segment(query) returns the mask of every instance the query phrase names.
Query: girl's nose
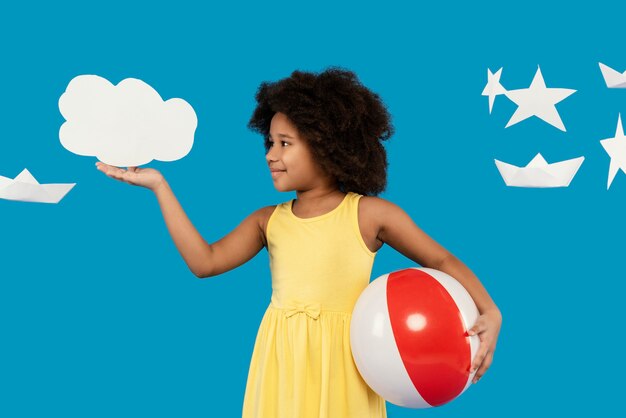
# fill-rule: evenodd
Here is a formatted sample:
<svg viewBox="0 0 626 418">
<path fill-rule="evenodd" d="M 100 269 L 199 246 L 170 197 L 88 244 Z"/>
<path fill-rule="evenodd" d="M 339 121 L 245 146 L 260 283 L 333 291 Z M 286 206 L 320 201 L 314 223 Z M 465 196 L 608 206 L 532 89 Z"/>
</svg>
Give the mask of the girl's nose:
<svg viewBox="0 0 626 418">
<path fill-rule="evenodd" d="M 277 160 L 277 155 L 275 151 L 274 152 L 275 147 L 271 147 L 267 153 L 266 154 L 266 159 L 268 162 Z"/>
</svg>

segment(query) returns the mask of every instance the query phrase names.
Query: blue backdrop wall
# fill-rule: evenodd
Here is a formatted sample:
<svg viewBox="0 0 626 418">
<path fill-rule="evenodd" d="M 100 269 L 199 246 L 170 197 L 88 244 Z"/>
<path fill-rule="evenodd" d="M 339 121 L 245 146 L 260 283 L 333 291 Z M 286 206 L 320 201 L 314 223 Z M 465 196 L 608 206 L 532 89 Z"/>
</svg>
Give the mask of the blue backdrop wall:
<svg viewBox="0 0 626 418">
<path fill-rule="evenodd" d="M 400 205 L 425 231 L 460 258 L 479 276 L 503 312 L 504 322 L 494 363 L 482 381 L 450 404 L 423 412 L 388 405 L 389 417 L 480 417 L 615 414 L 625 368 L 619 343 L 625 277 L 624 258 L 626 175 L 621 171 L 607 191 L 609 158 L 598 141 L 614 136 L 619 112 L 626 113 L 626 90 L 607 90 L 597 64 L 602 62 L 621 71 L 626 69 L 623 38 L 624 6 L 518 3 L 417 5 L 357 2 L 235 2 L 204 5 L 184 2 L 109 2 L 6 5 L 0 14 L 2 100 L 0 104 L 0 175 L 13 177 L 26 167 L 42 182 L 77 182 L 76 186 L 58 206 L 0 200 L 0 417 L 199 417 L 240 415 L 248 365 L 258 325 L 272 293 L 266 251 L 240 268 L 211 279 L 197 280 L 187 269 L 167 233 L 155 199 L 150 192 L 108 179 L 94 168 L 95 158 L 72 155 L 59 144 L 58 131 L 64 120 L 56 103 L 70 80 L 78 74 L 98 74 L 116 83 L 127 77 L 141 78 L 166 98 L 182 97 L 194 107 L 199 119 L 194 148 L 186 158 L 172 163 L 150 163 L 164 173 L 193 222 L 209 242 L 219 239 L 256 208 L 293 198 L 275 191 L 265 163 L 261 138 L 246 129 L 258 84 L 288 76 L 295 69 L 320 71 L 333 64 L 356 71 L 363 83 L 382 96 L 394 119 L 396 134 L 388 143 L 389 185 L 383 197 Z M 504 67 L 501 83 L 509 89 L 528 87 L 539 64 L 548 87 L 572 88 L 578 91 L 556 106 L 568 131 L 563 132 L 534 117 L 504 129 L 516 105 L 498 96 L 491 116 L 482 93 L 488 71 Z M 539 151 L 550 162 L 582 156 L 587 158 L 568 189 L 527 189 L 506 187 L 495 166 L 494 158 L 523 166 Z M 372 277 L 413 264 L 386 246 L 378 255 Z"/>
</svg>

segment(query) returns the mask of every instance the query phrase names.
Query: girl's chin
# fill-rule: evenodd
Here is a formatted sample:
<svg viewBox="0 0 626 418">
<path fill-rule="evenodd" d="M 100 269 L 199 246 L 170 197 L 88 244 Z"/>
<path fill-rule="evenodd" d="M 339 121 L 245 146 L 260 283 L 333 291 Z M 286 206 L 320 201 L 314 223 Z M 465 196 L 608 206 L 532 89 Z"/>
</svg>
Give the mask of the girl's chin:
<svg viewBox="0 0 626 418">
<path fill-rule="evenodd" d="M 295 190 L 295 189 L 288 187 L 283 186 L 274 182 L 274 187 L 277 191 L 282 192 L 287 192 Z"/>
</svg>

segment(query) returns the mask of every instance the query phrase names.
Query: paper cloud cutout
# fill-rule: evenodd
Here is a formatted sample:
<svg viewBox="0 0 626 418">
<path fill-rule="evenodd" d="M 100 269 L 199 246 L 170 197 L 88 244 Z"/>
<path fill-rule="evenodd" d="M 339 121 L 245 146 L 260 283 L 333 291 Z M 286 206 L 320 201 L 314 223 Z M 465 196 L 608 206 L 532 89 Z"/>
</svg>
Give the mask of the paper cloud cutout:
<svg viewBox="0 0 626 418">
<path fill-rule="evenodd" d="M 501 175 L 507 186 L 537 188 L 568 187 L 571 181 L 584 161 L 584 157 L 580 157 L 555 163 L 548 164 L 539 152 L 525 167 L 518 167 L 495 159 L 496 165 Z"/>
<path fill-rule="evenodd" d="M 174 161 L 187 155 L 192 148 L 197 121 L 196 115 L 192 107 L 183 99 L 173 98 L 166 101 L 149 85 L 139 79 L 127 78 L 115 86 L 104 78 L 94 75 L 80 75 L 71 80 L 66 89 L 59 99 L 59 109 L 66 121 L 60 128 L 59 137 L 62 145 L 71 152 L 83 156 L 94 156 L 104 163 L 122 167 L 143 165 L 153 160 L 166 161 Z"/>
</svg>

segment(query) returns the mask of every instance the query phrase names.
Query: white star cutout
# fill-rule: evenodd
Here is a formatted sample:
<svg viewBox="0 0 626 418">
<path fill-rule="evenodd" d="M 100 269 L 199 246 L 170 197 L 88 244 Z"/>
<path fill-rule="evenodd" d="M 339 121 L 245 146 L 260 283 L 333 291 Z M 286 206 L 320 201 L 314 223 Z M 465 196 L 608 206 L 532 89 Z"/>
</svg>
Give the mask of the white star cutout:
<svg viewBox="0 0 626 418">
<path fill-rule="evenodd" d="M 506 97 L 513 101 L 518 107 L 505 127 L 509 127 L 530 117 L 535 116 L 563 131 L 566 130 L 555 106 L 555 105 L 575 92 L 577 90 L 561 88 L 547 88 L 539 67 L 533 79 L 529 88 L 524 89 L 510 90 L 505 93 Z"/>
<path fill-rule="evenodd" d="M 491 114 L 496 95 L 506 94 L 506 90 L 500 83 L 502 68 L 500 68 L 494 75 L 489 68 L 488 71 L 488 81 L 482 93 L 483 96 L 489 96 L 489 113 Z"/>
<path fill-rule="evenodd" d="M 609 189 L 613 180 L 620 168 L 626 174 L 626 136 L 625 138 L 621 120 L 621 113 L 618 117 L 617 129 L 616 130 L 615 137 L 601 140 L 600 142 L 611 159 L 609 169 L 607 186 L 607 190 Z"/>
</svg>

